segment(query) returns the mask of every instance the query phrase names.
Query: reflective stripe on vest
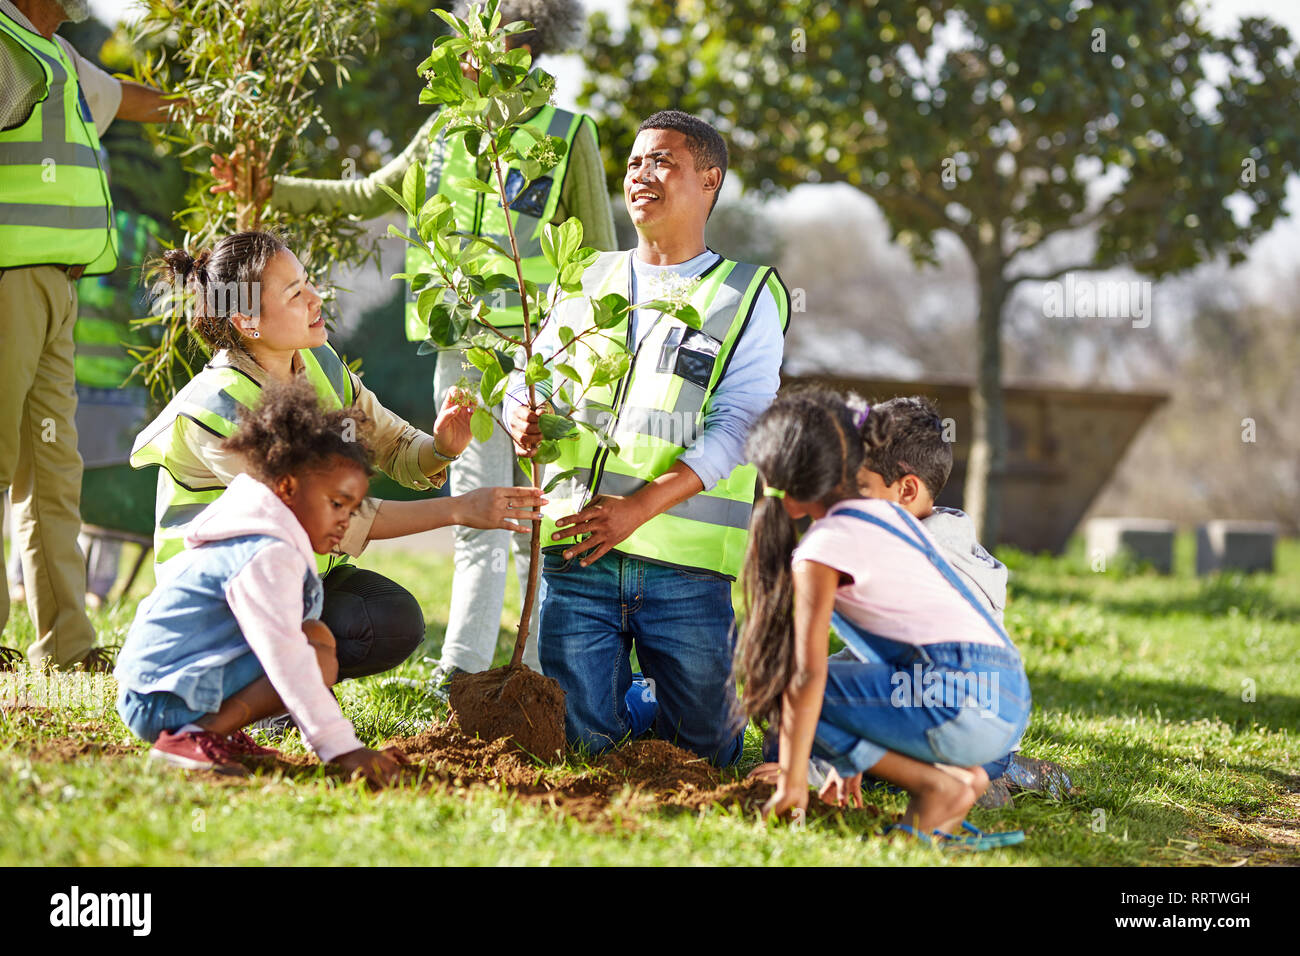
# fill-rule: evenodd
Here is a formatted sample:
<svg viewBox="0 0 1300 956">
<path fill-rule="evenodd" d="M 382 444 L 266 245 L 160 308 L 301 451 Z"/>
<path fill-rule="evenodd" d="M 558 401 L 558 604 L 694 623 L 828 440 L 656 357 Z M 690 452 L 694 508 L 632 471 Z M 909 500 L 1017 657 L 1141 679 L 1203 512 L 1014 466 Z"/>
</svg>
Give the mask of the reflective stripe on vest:
<svg viewBox="0 0 1300 956">
<path fill-rule="evenodd" d="M 577 437 L 560 441 L 560 458 L 544 468 L 545 483 L 573 468 L 577 473 L 555 485 L 543 510 L 542 539 L 547 549 L 561 549 L 573 540 L 551 541 L 556 519 L 582 510 L 597 494 L 629 495 L 668 470 L 699 435 L 711 399 L 765 287 L 773 293 L 783 330 L 788 326 L 789 298 L 776 273 L 771 268 L 721 259 L 701 275 L 689 299 L 702 317 L 702 328 L 693 331 L 677 320 L 661 314 L 636 347 L 631 365 L 623 380 L 611 386 L 589 389 L 583 404 L 573 413 L 611 437 L 619 451 L 606 451 L 586 429 L 578 429 Z M 647 522 L 613 550 L 660 564 L 713 572 L 734 579 L 742 566 L 757 478 L 756 469 L 746 464 L 738 466 L 713 488 L 695 495 Z M 631 253 L 605 253 L 585 273 L 583 295 L 597 297 L 613 292 L 631 295 Z M 611 351 L 610 337 L 631 347 L 629 323 L 625 320 L 605 333 L 610 338 L 588 337 L 596 352 L 571 353 L 571 363 L 584 377 L 599 357 Z M 577 333 L 589 327 L 590 313 L 584 298 L 574 298 L 557 310 L 557 318 Z"/>
<path fill-rule="evenodd" d="M 87 274 L 110 273 L 117 262 L 117 241 L 105 163 L 101 159 L 100 142 L 85 99 L 77 82 L 75 68 L 59 43 L 25 29 L 0 12 L 0 27 L 40 64 L 45 78 L 44 95 L 21 125 L 0 132 L 0 268 L 45 264 L 86 265 Z"/>
<path fill-rule="evenodd" d="M 543 286 L 554 280 L 554 272 L 541 252 L 541 233 L 543 225 L 554 220 L 573 147 L 582 122 L 592 122 L 578 114 L 546 106 L 524 124 L 566 141 L 569 149 L 552 170 L 529 186 L 525 197 L 546 190 L 538 216 L 512 207 L 511 214 L 525 279 Z M 476 160 L 464 146 L 461 134 L 449 138 L 441 135 L 435 140 L 427 171 L 426 196 L 445 195 L 452 204 L 458 230 L 491 239 L 504 249 L 510 249 L 506 218 L 498 199 L 455 185 L 458 179 L 477 176 Z M 488 321 L 499 328 L 523 325 L 522 310 L 517 292 L 503 290 L 490 296 Z M 406 329 L 409 341 L 422 341 L 427 338 L 427 327 L 420 321 L 416 308 L 416 298 L 407 284 Z M 431 266 L 431 259 L 421 248 L 407 244 L 405 271 L 412 274 Z M 515 274 L 514 264 L 509 258 L 493 255 L 483 272 Z M 510 144 L 525 153 L 534 143 L 532 136 L 520 130 Z M 414 223 L 407 222 L 412 237 L 416 235 Z M 526 204 L 529 209 L 537 210 L 536 202 Z M 512 168 L 506 176 L 519 173 Z"/>
<path fill-rule="evenodd" d="M 186 418 L 220 438 L 228 437 L 235 431 L 240 410 L 256 406 L 263 388 L 247 374 L 232 366 L 208 366 L 179 391 L 158 417 L 137 436 L 129 463 L 135 468 L 159 465 L 156 505 L 155 560 L 159 565 L 184 550 L 184 539 L 193 518 L 221 495 L 226 486 L 214 483 L 200 487 L 187 486 L 172 473 L 172 466 L 181 451 L 187 448 L 179 421 Z M 305 374 L 314 386 L 324 409 L 334 410 L 352 405 L 355 399 L 352 378 L 343 362 L 328 344 L 313 349 L 299 351 Z M 349 560 L 347 555 L 317 555 L 317 570 L 322 574 Z"/>
</svg>

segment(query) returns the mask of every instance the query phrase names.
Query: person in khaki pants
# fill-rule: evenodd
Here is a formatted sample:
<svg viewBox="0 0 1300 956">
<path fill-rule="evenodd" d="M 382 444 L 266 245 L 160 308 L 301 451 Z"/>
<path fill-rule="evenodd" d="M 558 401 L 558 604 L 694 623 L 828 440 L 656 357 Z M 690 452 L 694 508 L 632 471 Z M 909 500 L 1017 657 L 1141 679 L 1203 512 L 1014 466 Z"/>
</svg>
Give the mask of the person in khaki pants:
<svg viewBox="0 0 1300 956">
<path fill-rule="evenodd" d="M 97 135 L 115 119 L 165 121 L 167 105 L 156 89 L 113 79 L 84 59 L 53 31 L 65 20 L 81 21 L 90 14 L 86 0 L 0 0 L 0 82 L 6 93 L 0 105 L 0 384 L 0 492 L 10 487 L 14 508 L 14 540 L 22 555 L 28 603 L 38 637 L 26 654 L 31 664 L 109 670 L 112 662 L 94 643 L 94 631 L 85 612 L 85 561 L 77 543 L 82 465 L 77 446 L 73 326 L 77 316 L 76 280 L 83 274 L 107 273 L 116 265 L 116 243 L 106 171 Z M 8 585 L 0 561 L 0 629 L 8 622 Z M 0 669 L 22 656 L 0 647 Z"/>
</svg>

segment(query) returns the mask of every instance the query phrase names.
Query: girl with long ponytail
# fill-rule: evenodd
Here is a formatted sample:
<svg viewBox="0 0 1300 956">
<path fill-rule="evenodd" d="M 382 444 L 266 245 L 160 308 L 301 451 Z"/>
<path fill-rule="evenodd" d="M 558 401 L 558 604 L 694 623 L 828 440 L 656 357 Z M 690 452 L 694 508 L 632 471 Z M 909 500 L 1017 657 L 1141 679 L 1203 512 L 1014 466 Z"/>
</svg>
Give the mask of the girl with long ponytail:
<svg viewBox="0 0 1300 956">
<path fill-rule="evenodd" d="M 869 408 L 825 390 L 802 390 L 780 396 L 753 426 L 745 450 L 763 478 L 762 494 L 754 510 L 743 577 L 748 613 L 736 652 L 736 673 L 743 686 L 739 708 L 779 738 L 779 765 L 759 768 L 778 785 L 764 812 L 777 815 L 807 810 L 809 757 L 816 756 L 831 764 L 823 800 L 860 805 L 863 772 L 903 787 L 912 797 L 898 828 L 924 839 L 980 850 L 1021 841 L 1023 833 L 984 834 L 963 820 L 989 782 L 980 764 L 1004 753 L 1020 738 L 1029 717 L 1029 691 L 1020 657 L 1001 626 L 976 602 L 914 518 L 890 501 L 860 499 L 855 480 L 863 458 L 862 436 Z M 831 620 L 854 653 L 853 660 L 827 660 Z M 800 538 L 797 523 L 806 517 L 814 521 Z"/>
</svg>

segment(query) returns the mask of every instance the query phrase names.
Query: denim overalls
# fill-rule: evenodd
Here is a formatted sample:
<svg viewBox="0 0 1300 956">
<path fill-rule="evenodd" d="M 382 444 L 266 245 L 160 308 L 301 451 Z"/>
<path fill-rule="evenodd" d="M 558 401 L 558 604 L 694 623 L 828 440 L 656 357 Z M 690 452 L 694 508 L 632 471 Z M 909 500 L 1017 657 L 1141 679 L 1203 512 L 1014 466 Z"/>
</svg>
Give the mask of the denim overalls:
<svg viewBox="0 0 1300 956">
<path fill-rule="evenodd" d="M 829 660 L 827 683 L 812 754 L 827 759 L 844 778 L 870 769 L 890 750 L 922 761 L 967 767 L 988 762 L 1007 754 L 1023 734 L 1030 711 L 1030 692 L 1021 657 L 1001 627 L 922 532 L 914 517 L 895 504 L 910 534 L 864 511 L 849 509 L 836 511 L 878 526 L 918 549 L 995 631 L 1002 643 L 993 645 L 957 641 L 913 646 L 866 631 L 836 612 L 833 618 L 837 630 L 858 660 Z"/>
</svg>

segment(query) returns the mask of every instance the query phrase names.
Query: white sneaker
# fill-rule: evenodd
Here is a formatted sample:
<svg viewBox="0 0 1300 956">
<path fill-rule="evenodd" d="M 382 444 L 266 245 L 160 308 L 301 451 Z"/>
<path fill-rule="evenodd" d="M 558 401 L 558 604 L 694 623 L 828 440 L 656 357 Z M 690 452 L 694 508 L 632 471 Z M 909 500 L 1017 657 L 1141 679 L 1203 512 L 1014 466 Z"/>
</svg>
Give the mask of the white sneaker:
<svg viewBox="0 0 1300 956">
<path fill-rule="evenodd" d="M 444 702 L 448 702 L 449 696 L 447 686 L 455 675 L 468 672 L 452 664 L 439 662 L 435 668 L 428 681 L 431 693 L 438 699 Z"/>
</svg>

